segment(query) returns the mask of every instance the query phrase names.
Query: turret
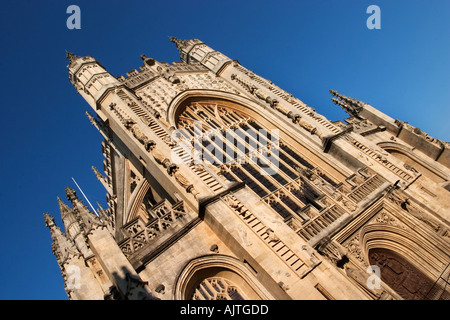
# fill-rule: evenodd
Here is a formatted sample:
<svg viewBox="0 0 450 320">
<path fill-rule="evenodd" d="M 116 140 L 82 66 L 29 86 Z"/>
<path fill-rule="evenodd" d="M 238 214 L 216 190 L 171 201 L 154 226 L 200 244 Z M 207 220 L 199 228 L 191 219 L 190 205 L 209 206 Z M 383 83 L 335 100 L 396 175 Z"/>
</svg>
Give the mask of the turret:
<svg viewBox="0 0 450 320">
<path fill-rule="evenodd" d="M 226 62 L 231 62 L 231 59 L 227 57 L 222 53 L 211 48 L 201 41 L 199 39 L 181 40 L 171 36 L 170 41 L 174 43 L 179 51 L 181 60 L 187 63 L 193 63 L 198 62 L 202 64 L 211 70 L 216 73 L 223 67 Z"/>
<path fill-rule="evenodd" d="M 72 53 L 67 53 L 66 57 L 69 59 L 68 72 L 69 70 L 69 79 L 76 89 L 91 106 L 95 111 L 97 101 L 101 98 L 107 89 L 120 85 L 119 81 L 109 73 L 106 70 L 100 63 L 90 56 L 81 57 L 77 56 Z"/>
</svg>

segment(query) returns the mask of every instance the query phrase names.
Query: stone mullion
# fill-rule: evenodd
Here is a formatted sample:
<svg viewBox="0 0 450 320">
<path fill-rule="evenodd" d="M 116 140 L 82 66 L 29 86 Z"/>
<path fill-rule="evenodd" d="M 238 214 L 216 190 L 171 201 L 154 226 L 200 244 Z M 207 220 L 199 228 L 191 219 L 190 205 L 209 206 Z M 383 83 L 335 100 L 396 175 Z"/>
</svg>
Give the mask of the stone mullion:
<svg viewBox="0 0 450 320">
<path fill-rule="evenodd" d="M 237 166 L 243 171 L 248 178 L 254 182 L 264 190 L 268 194 L 273 193 L 268 189 L 256 179 L 255 178 L 255 177 L 248 172 L 244 167 L 236 165 Z M 232 174 L 237 180 L 241 180 L 242 179 L 238 177 L 230 170 Z"/>
<path fill-rule="evenodd" d="M 238 119 L 234 119 L 233 116 L 237 113 L 232 113 L 228 112 L 228 113 L 224 115 L 223 114 L 221 118 L 229 123 L 230 124 L 226 126 L 229 128 L 237 127 L 240 128 L 240 125 L 243 121 L 247 121 L 247 118 L 240 117 L 242 118 Z"/>
<path fill-rule="evenodd" d="M 266 189 L 269 193 L 265 197 L 276 192 L 283 190 L 288 197 L 295 203 L 302 208 L 306 205 L 292 194 L 280 183 L 269 175 L 266 176 L 267 179 L 274 185 L 278 187 L 277 189 L 271 192 L 263 186 L 265 191 Z M 294 215 L 298 214 L 291 209 L 277 196 L 279 200 L 278 202 L 290 213 Z M 287 183 L 294 181 L 281 170 L 278 171 L 281 172 L 281 176 L 286 179 Z M 256 141 L 252 135 L 245 135 L 249 136 L 252 141 L 255 141 L 257 145 L 261 142 Z M 241 167 L 247 174 L 253 177 L 245 168 Z M 242 137 L 236 134 L 233 134 L 238 137 L 238 138 L 242 143 Z M 249 149 L 256 151 L 258 150 L 254 150 L 249 144 Z M 259 136 L 259 133 L 253 129 L 255 133 Z M 256 165 L 256 167 L 256 169 L 260 169 L 260 167 Z M 254 167 L 255 167 L 252 163 L 248 163 Z M 262 185 L 259 182 L 258 185 Z"/>
<path fill-rule="evenodd" d="M 200 144 L 202 151 L 202 153 L 205 152 L 217 163 L 220 164 L 223 162 L 219 160 L 216 155 L 213 155 L 212 152 L 205 147 L 204 147 L 202 142 L 203 142 L 204 139 L 207 139 L 207 141 L 216 146 L 215 150 L 222 150 L 222 148 L 217 148 L 219 147 L 215 141 L 212 141 L 208 135 L 205 135 L 202 131 L 202 136 L 199 142 L 198 143 Z M 191 123 L 191 128 L 194 132 L 195 134 L 195 130 L 192 124 Z M 190 118 L 185 118 L 188 120 L 192 121 L 192 119 Z M 233 158 L 230 158 L 231 162 L 233 162 Z M 195 136 L 191 138 L 195 140 Z M 225 156 L 229 157 L 228 156 L 225 152 Z M 202 161 L 204 160 L 202 155 Z"/>
<path fill-rule="evenodd" d="M 285 180 L 289 182 L 293 181 L 293 179 L 291 178 L 285 173 L 281 170 L 277 170 L 279 171 L 277 173 L 281 175 Z M 256 141 L 252 135 L 249 135 L 250 138 L 258 144 L 262 144 L 258 141 Z M 278 155 L 278 161 L 281 161 L 280 157 Z M 242 138 L 238 135 L 236 136 L 240 137 L 238 138 L 242 140 Z M 263 156 L 265 159 L 269 160 L 268 158 Z M 258 133 L 255 131 L 257 134 L 259 138 L 259 133 Z M 283 160 L 283 164 L 286 165 L 286 164 Z M 242 130 L 242 128 L 239 129 Z M 279 150 L 281 149 L 279 148 L 278 148 Z M 256 150 L 255 150 L 256 152 L 258 151 Z"/>
<path fill-rule="evenodd" d="M 272 183 L 275 182 L 274 186 L 278 186 L 279 189 L 282 185 L 281 183 L 280 183 L 270 175 L 266 175 L 265 177 L 270 179 L 268 180 L 272 182 Z M 278 169 L 278 173 L 282 172 L 281 173 L 280 175 L 287 181 L 292 181 L 292 179 L 288 177 L 285 173 Z M 252 139 L 252 141 L 256 142 L 256 145 L 260 145 L 261 143 L 255 139 L 252 135 L 245 135 L 251 139 Z M 258 150 L 253 149 L 253 145 L 249 144 L 249 153 L 251 153 L 254 151 L 258 153 Z M 233 133 L 236 138 L 237 135 L 237 139 L 239 139 L 242 143 L 242 137 L 241 137 L 235 133 Z M 249 161 L 249 164 L 258 166 L 256 167 L 260 169 L 262 168 L 256 164 L 254 164 Z M 269 158 L 266 157 L 262 154 L 261 154 L 264 158 L 270 162 Z M 255 131 L 254 131 L 258 137 L 259 137 L 259 133 Z M 242 127 L 238 129 L 242 130 Z M 244 141 L 243 140 L 245 146 L 245 139 Z M 248 155 L 247 158 L 249 158 Z"/>
<path fill-rule="evenodd" d="M 209 110 L 210 109 L 198 103 L 196 103 L 197 108 L 201 108 L 205 113 L 209 114 L 210 117 L 216 118 L 216 115 Z M 210 105 L 209 107 L 211 107 Z"/>
<path fill-rule="evenodd" d="M 289 188 L 287 187 L 290 186 L 295 185 L 296 190 L 301 190 L 301 185 L 295 180 L 293 180 L 293 181 L 281 187 L 289 194 L 289 198 L 292 200 L 302 208 L 303 208 L 307 205 L 304 203 L 299 199 L 291 192 L 292 188 L 293 187 Z"/>
<path fill-rule="evenodd" d="M 225 127 L 228 128 L 232 128 L 233 126 L 234 125 L 238 123 L 238 120 L 236 120 L 232 119 L 231 114 L 229 113 L 221 116 L 222 122 L 224 122 Z"/>
<path fill-rule="evenodd" d="M 299 214 L 293 210 L 285 203 L 284 203 L 279 195 L 281 193 L 286 196 L 297 204 L 298 204 L 300 208 L 304 208 L 305 204 L 292 194 L 289 189 L 287 189 L 283 186 L 282 186 L 264 197 L 265 198 L 270 196 L 274 196 L 277 200 L 277 203 L 279 203 L 292 215 L 296 217 L 299 217 L 303 219 L 303 217 L 299 216 Z"/>
<path fill-rule="evenodd" d="M 229 119 L 232 123 L 237 122 L 241 120 L 245 120 L 246 118 L 242 116 L 242 115 L 238 113 L 233 111 L 231 112 L 227 110 L 229 112 L 223 116 L 221 117 L 228 117 Z M 236 119 L 233 119 L 234 118 Z"/>
<path fill-rule="evenodd" d="M 204 281 L 203 282 L 204 286 L 208 288 L 209 289 L 208 294 L 212 294 L 212 298 L 214 298 L 214 300 L 217 300 L 217 296 L 218 292 L 217 291 L 211 284 L 208 280 Z"/>
<path fill-rule="evenodd" d="M 269 191 L 269 193 L 266 197 L 271 194 L 278 192 L 281 190 L 285 191 L 285 193 L 287 196 L 290 194 L 293 196 L 289 196 L 290 199 L 296 203 L 299 207 L 303 208 L 305 205 L 304 203 L 300 201 L 297 197 L 290 193 L 290 191 L 283 185 L 275 179 L 270 175 L 265 175 L 264 177 L 270 181 L 277 189 L 273 191 Z M 297 214 L 292 210 L 281 200 L 281 198 L 277 196 L 277 199 L 278 197 L 280 203 L 291 213 Z M 254 164 L 253 164 L 249 162 L 250 165 L 256 169 L 261 169 L 258 165 Z M 287 181 L 293 182 L 293 180 L 287 176 L 283 174 Z M 253 177 L 249 172 L 242 167 L 241 169 L 245 170 L 249 174 Z M 263 188 L 267 190 L 269 189 L 265 188 Z M 280 169 L 279 172 L 281 171 Z"/>
<path fill-rule="evenodd" d="M 304 183 L 308 183 L 309 187 L 313 189 L 316 192 L 320 194 L 322 194 L 324 193 L 321 189 L 317 188 L 314 184 L 306 182 Z M 285 155 L 303 168 L 305 168 L 303 165 L 298 162 L 288 154 L 286 153 L 280 147 L 280 152 L 284 152 L 284 156 Z M 301 183 L 300 185 L 297 181 L 297 179 L 293 180 L 291 179 L 293 182 L 294 183 L 298 185 L 300 192 L 301 190 Z M 294 168 L 293 168 L 283 161 L 284 164 L 288 167 L 293 169 L 295 173 L 296 169 Z M 318 175 L 316 176 L 323 181 L 328 184 L 328 182 L 326 181 Z M 293 194 L 289 191 L 295 199 L 303 203 Z M 298 176 L 300 177 L 301 175 L 299 172 Z M 302 205 L 305 206 L 305 204 Z"/>
<path fill-rule="evenodd" d="M 270 190 L 269 190 L 262 184 L 247 170 L 242 166 L 239 166 L 239 167 L 247 176 L 248 177 L 261 187 L 264 190 L 268 193 L 270 193 Z M 234 146 L 234 144 L 233 143 L 232 148 L 233 150 L 239 152 L 237 153 L 243 156 L 245 160 L 248 160 L 248 156 L 240 150 Z M 228 139 L 225 139 L 225 143 L 228 147 L 230 142 L 229 143 Z M 225 154 L 228 158 L 230 156 L 225 152 Z M 233 160 L 232 163 L 235 162 L 236 162 L 232 157 L 231 159 Z M 251 164 L 250 161 L 249 164 Z"/>
<path fill-rule="evenodd" d="M 222 172 L 227 172 L 233 176 L 233 177 L 236 181 L 240 181 L 241 179 L 235 174 L 234 173 L 231 169 L 232 165 L 230 164 L 224 164 L 220 166 L 221 173 Z M 234 166 L 236 166 L 235 164 Z"/>
<path fill-rule="evenodd" d="M 262 168 L 257 165 L 250 162 L 249 156 L 237 148 L 233 144 L 232 146 L 234 151 L 238 151 L 238 154 L 242 155 L 247 163 L 257 170 Z M 240 169 L 245 172 L 247 176 L 252 178 L 253 182 L 254 181 L 261 187 L 269 193 L 272 192 L 269 190 L 254 177 L 244 166 L 240 166 Z M 279 188 L 280 184 L 274 179 L 270 177 L 269 181 L 275 186 Z M 229 146 L 230 142 L 228 139 L 225 139 L 225 144 Z M 237 134 L 233 133 L 233 137 L 236 138 Z M 251 152 L 252 148 L 249 148 L 249 152 Z M 266 178 L 270 176 L 268 175 L 267 174 Z"/>
<path fill-rule="evenodd" d="M 280 147 L 279 150 L 280 154 L 282 152 L 285 156 L 291 160 L 301 168 L 303 169 L 307 168 L 304 165 L 299 162 L 294 158 L 286 152 Z M 294 172 L 298 171 L 296 170 L 298 169 L 294 168 L 286 163 L 286 167 L 287 166 L 292 169 L 293 169 Z"/>
<path fill-rule="evenodd" d="M 189 110 L 187 111 L 190 111 L 189 114 L 192 114 L 192 118 L 186 117 L 185 115 L 185 118 L 187 118 L 194 122 L 196 121 L 200 121 L 202 124 L 202 130 L 203 128 L 203 123 L 206 123 L 206 127 L 208 127 L 204 130 L 208 130 L 210 126 L 209 125 L 209 124 L 196 113 L 194 109 L 192 109 L 192 106 L 188 106 Z M 209 129 L 213 129 L 212 127 Z M 184 115 L 184 112 L 183 113 Z"/>
<path fill-rule="evenodd" d="M 230 161 L 230 163 L 234 163 L 235 161 L 235 159 L 231 157 L 226 153 L 222 147 L 217 144 L 217 142 L 210 139 L 209 135 L 202 134 L 204 135 L 201 136 L 206 137 L 207 141 L 208 141 L 215 146 L 215 150 L 220 150 L 222 153 L 227 159 L 227 161 Z M 212 154 L 207 148 L 202 145 L 202 149 L 205 150 L 205 149 L 210 153 L 208 154 Z M 222 141 L 225 140 L 225 144 L 227 145 L 227 139 L 223 139 L 224 137 L 222 136 Z M 217 161 L 218 164 L 222 164 L 224 162 L 222 161 Z M 219 160 L 216 156 L 212 156 L 217 160 Z M 217 138 L 220 136 L 216 135 L 214 136 Z"/>
<path fill-rule="evenodd" d="M 203 295 L 199 290 L 200 289 L 196 289 L 195 291 L 195 295 L 193 296 L 195 296 L 199 299 L 197 300 L 206 300 Z"/>
<path fill-rule="evenodd" d="M 235 115 L 241 116 L 239 113 L 233 112 L 234 113 L 229 113 L 222 118 L 224 118 L 231 121 L 231 123 L 236 123 L 236 121 L 237 120 L 232 120 L 231 117 Z M 232 131 L 233 138 L 237 141 L 241 142 L 241 144 L 245 146 L 247 141 L 243 141 L 242 137 L 238 135 L 234 132 Z M 287 181 L 292 181 L 292 179 L 288 176 L 281 170 L 279 170 L 279 174 Z M 258 145 L 262 144 L 260 142 L 256 140 L 255 140 L 254 136 L 250 135 L 245 135 L 247 136 Z M 279 189 L 282 185 L 279 182 L 274 179 L 270 177 L 269 181 L 270 180 L 273 183 L 275 180 L 275 186 L 279 185 Z M 258 151 L 253 149 L 251 145 L 249 143 L 249 154 L 253 151 L 259 152 Z M 259 133 L 253 128 L 252 130 L 253 130 L 258 137 L 259 137 Z M 244 154 L 243 154 L 245 159 L 249 159 L 248 155 Z M 242 116 L 241 118 L 241 119 L 237 121 L 244 120 L 246 119 Z M 241 128 L 238 129 L 245 133 L 247 133 Z M 233 150 L 236 150 L 235 146 L 233 144 Z M 270 162 L 268 158 L 264 156 L 264 158 Z M 226 139 L 225 139 L 227 144 L 228 140 Z M 260 168 L 259 165 L 257 168 L 261 169 Z M 282 163 L 286 165 L 284 162 Z M 250 161 L 249 162 L 251 165 Z"/>
<path fill-rule="evenodd" d="M 210 130 L 218 129 L 222 129 L 212 122 L 214 121 L 216 122 L 221 120 L 218 120 L 215 114 L 212 114 L 210 110 L 204 106 L 198 103 L 196 103 L 196 108 L 201 111 L 203 111 L 206 115 L 208 117 L 209 121 L 201 118 L 193 108 L 192 105 L 188 105 L 189 110 L 193 115 L 194 119 L 190 119 L 196 121 L 201 121 L 202 123 L 202 130 L 203 128 L 203 123 L 206 123 L 206 129 L 204 130 L 212 129 Z"/>
</svg>

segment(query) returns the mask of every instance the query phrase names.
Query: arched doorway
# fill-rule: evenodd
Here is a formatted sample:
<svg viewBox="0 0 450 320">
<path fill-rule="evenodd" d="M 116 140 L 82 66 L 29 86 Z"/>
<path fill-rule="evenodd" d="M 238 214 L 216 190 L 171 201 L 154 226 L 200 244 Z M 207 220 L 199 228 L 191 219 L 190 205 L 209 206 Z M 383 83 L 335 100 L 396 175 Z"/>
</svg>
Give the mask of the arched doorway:
<svg viewBox="0 0 450 320">
<path fill-rule="evenodd" d="M 374 248 L 369 251 L 369 261 L 371 265 L 375 265 L 380 268 L 381 280 L 399 294 L 403 299 L 410 300 L 424 300 L 432 288 L 435 282 L 427 277 L 426 275 L 413 265 L 407 261 L 404 257 L 394 251 L 383 248 Z"/>
<path fill-rule="evenodd" d="M 381 280 L 401 297 L 407 300 L 432 300 L 439 299 L 446 300 L 450 299 L 450 286 L 447 285 L 449 276 L 445 270 L 449 269 L 449 256 L 445 249 L 449 245 L 443 241 L 439 246 L 429 242 L 425 235 L 400 227 L 387 224 L 370 224 L 362 227 L 360 231 L 361 247 L 366 265 L 374 265 L 379 267 Z"/>
</svg>

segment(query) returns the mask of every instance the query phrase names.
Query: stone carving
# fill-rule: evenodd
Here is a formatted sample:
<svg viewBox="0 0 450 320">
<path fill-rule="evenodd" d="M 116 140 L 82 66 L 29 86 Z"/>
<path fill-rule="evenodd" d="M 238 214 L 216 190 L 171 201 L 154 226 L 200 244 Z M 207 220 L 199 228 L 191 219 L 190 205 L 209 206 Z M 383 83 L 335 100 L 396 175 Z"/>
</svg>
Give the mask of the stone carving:
<svg viewBox="0 0 450 320">
<path fill-rule="evenodd" d="M 409 212 L 412 215 L 423 222 L 430 227 L 437 233 L 441 236 L 446 238 L 450 238 L 450 233 L 448 228 L 444 225 L 433 218 L 427 215 L 421 210 L 414 205 L 407 199 L 401 204 L 401 206 L 404 210 Z"/>
<path fill-rule="evenodd" d="M 348 97 L 338 93 L 337 91 L 333 90 L 330 89 L 329 91 L 332 95 L 336 97 L 331 99 L 334 103 L 340 106 L 350 115 L 355 117 L 359 119 L 363 119 L 359 116 L 359 113 L 363 110 L 366 103 L 360 101 L 350 97 Z"/>
<path fill-rule="evenodd" d="M 198 164 L 200 163 L 196 164 L 195 164 L 193 168 L 196 171 L 200 173 L 205 171 L 205 168 L 203 164 Z"/>
<path fill-rule="evenodd" d="M 377 299 L 385 300 L 389 299 L 393 298 L 385 291 L 381 288 L 377 289 L 375 288 L 371 289 L 367 286 L 368 278 L 371 275 L 357 268 L 352 268 L 348 267 L 347 269 L 346 267 L 346 272 L 347 276 L 351 278 L 358 283 L 358 285 L 365 289 L 370 291 Z"/>
<path fill-rule="evenodd" d="M 311 266 L 311 268 L 315 268 L 313 267 L 316 266 L 321 263 L 321 261 L 316 255 L 313 248 L 308 245 L 303 245 L 302 248 L 302 250 L 307 252 L 310 258 Z"/>
<path fill-rule="evenodd" d="M 156 144 L 154 144 L 150 146 L 150 150 L 154 158 L 157 162 L 165 167 L 167 167 L 168 161 L 170 162 L 159 150 L 156 146 Z"/>
<path fill-rule="evenodd" d="M 346 248 L 347 248 L 349 253 L 353 255 L 355 258 L 361 262 L 364 262 L 364 260 L 362 252 L 360 246 L 360 242 L 359 235 L 358 235 L 353 238 L 347 243 Z"/>
<path fill-rule="evenodd" d="M 309 132 L 314 135 L 317 135 L 322 141 L 323 137 L 323 133 L 318 129 L 305 120 L 298 114 L 295 114 L 291 111 L 287 113 L 287 117 L 291 119 L 293 123 L 296 123 Z"/>
<path fill-rule="evenodd" d="M 192 193 L 195 199 L 196 198 L 197 199 L 199 192 L 196 190 L 195 189 L 188 179 L 180 172 L 178 167 L 175 167 L 172 172 L 173 175 L 175 179 L 188 193 Z"/>
<path fill-rule="evenodd" d="M 165 294 L 165 286 L 162 284 L 158 285 L 155 289 L 155 293 L 156 292 L 163 295 Z"/>
<path fill-rule="evenodd" d="M 133 276 L 127 272 L 126 277 L 126 290 L 124 294 L 126 300 L 155 300 L 155 296 L 154 298 L 150 293 L 147 288 L 148 282 L 146 282 L 142 281 L 139 277 Z"/>
<path fill-rule="evenodd" d="M 151 146 L 155 143 L 147 137 L 140 129 L 138 125 L 132 119 L 129 119 L 125 120 L 125 126 L 129 131 L 133 133 L 134 137 L 142 144 L 144 145 L 145 150 L 149 151 Z"/>
<path fill-rule="evenodd" d="M 384 224 L 386 224 L 396 226 L 400 226 L 397 220 L 393 217 L 385 212 L 382 211 L 375 217 L 373 221 L 377 223 Z"/>
<path fill-rule="evenodd" d="M 152 139 L 149 143 L 149 147 L 148 149 L 152 154 L 157 163 L 164 166 L 167 170 L 168 174 L 174 177 L 177 182 L 189 193 L 192 193 L 195 199 L 199 198 L 198 197 L 199 193 L 193 186 L 189 181 L 179 170 L 178 166 L 174 164 L 160 152 L 156 146 L 156 144 Z"/>
<path fill-rule="evenodd" d="M 254 96 L 268 103 L 272 108 L 276 106 L 279 102 L 257 88 L 257 86 L 250 84 L 243 80 L 239 78 L 236 74 L 231 74 L 231 79 L 236 81 Z"/>
<path fill-rule="evenodd" d="M 162 77 L 173 84 L 177 84 L 181 82 L 179 78 L 176 76 L 174 71 L 169 69 L 170 68 L 164 69 L 163 67 L 159 66 L 157 68 L 158 74 Z"/>
<path fill-rule="evenodd" d="M 333 242 L 329 242 L 326 246 L 326 247 L 319 251 L 327 257 L 340 268 L 343 268 L 345 264 L 349 261 L 347 257 L 346 258 L 346 253 L 343 249 L 339 244 Z"/>
<path fill-rule="evenodd" d="M 404 163 L 404 168 L 416 174 L 420 173 L 412 166 L 408 164 Z"/>
<path fill-rule="evenodd" d="M 341 202 L 345 208 L 347 208 L 349 211 L 354 212 L 358 207 L 354 202 L 344 198 L 345 197 L 342 197 Z"/>
<path fill-rule="evenodd" d="M 189 180 L 184 177 L 179 171 L 178 169 L 175 169 L 173 173 L 174 178 L 175 178 L 180 185 L 186 189 L 193 185 L 191 184 L 190 184 Z"/>
<path fill-rule="evenodd" d="M 278 242 L 280 240 L 279 237 L 273 232 L 275 231 L 270 228 L 267 228 L 263 234 L 261 235 L 264 236 L 267 234 L 268 236 L 269 243 L 272 242 Z"/>
<path fill-rule="evenodd" d="M 170 136 L 165 136 L 163 139 L 163 141 L 171 147 L 173 147 L 177 145 L 177 142 L 173 140 L 172 139 Z"/>
<path fill-rule="evenodd" d="M 256 86 L 252 86 L 252 90 L 251 88 L 250 92 L 260 99 L 268 103 L 272 108 L 276 106 L 278 103 L 279 102 L 275 99 L 271 98 L 271 97 L 255 87 Z"/>
<path fill-rule="evenodd" d="M 219 248 L 217 244 L 213 244 L 212 246 L 211 244 L 210 251 L 215 253 L 219 253 Z"/>
</svg>

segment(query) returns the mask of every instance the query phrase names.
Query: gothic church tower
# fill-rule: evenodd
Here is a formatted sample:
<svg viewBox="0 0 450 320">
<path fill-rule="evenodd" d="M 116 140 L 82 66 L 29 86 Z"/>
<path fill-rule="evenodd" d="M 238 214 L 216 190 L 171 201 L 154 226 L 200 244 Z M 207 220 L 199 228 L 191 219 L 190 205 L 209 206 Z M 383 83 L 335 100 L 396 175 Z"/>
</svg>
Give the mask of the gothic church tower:
<svg viewBox="0 0 450 320">
<path fill-rule="evenodd" d="M 450 249 L 449 234 L 450 144 L 436 139 L 402 121 L 393 119 L 367 104 L 331 90 L 332 100 L 350 115 L 345 121 L 332 122 L 298 99 L 197 39 L 183 40 L 171 38 L 180 54 L 180 61 L 169 64 L 141 55 L 143 66 L 120 77 L 113 76 L 94 58 L 68 54 L 69 80 L 93 109 L 86 115 L 103 137 L 104 173 L 93 167 L 94 173 L 106 190 L 108 209 L 99 208 L 97 215 L 90 211 L 69 187 L 65 192 L 71 207 L 58 198 L 64 229 L 63 233 L 48 213 L 43 216 L 53 239 L 52 248 L 65 281 L 66 292 L 71 299 L 449 299 Z"/>
</svg>

